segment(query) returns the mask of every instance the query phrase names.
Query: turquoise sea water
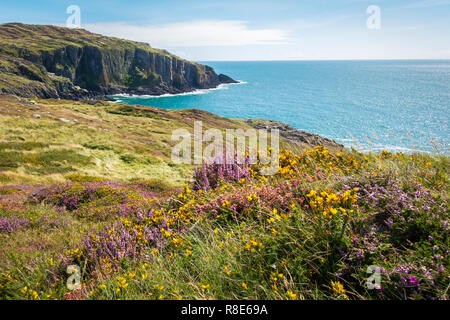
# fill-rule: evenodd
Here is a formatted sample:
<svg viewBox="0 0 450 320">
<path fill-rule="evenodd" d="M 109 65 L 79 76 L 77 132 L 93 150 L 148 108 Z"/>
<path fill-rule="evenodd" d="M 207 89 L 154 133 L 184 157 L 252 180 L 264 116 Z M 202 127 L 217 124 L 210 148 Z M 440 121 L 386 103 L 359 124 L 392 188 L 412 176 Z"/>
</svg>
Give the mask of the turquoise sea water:
<svg viewBox="0 0 450 320">
<path fill-rule="evenodd" d="M 214 90 L 200 90 L 194 93 L 173 96 L 151 97 L 116 97 L 124 103 L 175 109 L 190 108 L 199 108 L 225 117 L 273 119 L 287 123 L 299 129 L 319 134 L 360 150 L 383 150 L 410 152 L 411 150 L 426 151 L 434 151 L 434 145 L 438 144 L 440 152 L 449 152 L 450 135 L 449 131 L 450 97 L 450 61 L 436 61 L 321 61 L 257 62 L 206 62 L 219 73 L 223 73 L 243 82 L 237 85 L 226 85 Z"/>
</svg>

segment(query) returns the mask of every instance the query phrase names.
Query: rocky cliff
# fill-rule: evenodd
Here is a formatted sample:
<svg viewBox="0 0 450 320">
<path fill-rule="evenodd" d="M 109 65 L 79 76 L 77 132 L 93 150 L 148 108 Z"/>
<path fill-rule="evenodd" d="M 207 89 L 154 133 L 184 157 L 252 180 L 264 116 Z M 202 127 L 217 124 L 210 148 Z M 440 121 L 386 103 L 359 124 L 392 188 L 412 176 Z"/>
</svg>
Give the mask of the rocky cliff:
<svg viewBox="0 0 450 320">
<path fill-rule="evenodd" d="M 149 44 L 102 36 L 79 29 L 72 29 L 53 26 L 31 25 L 9 23 L 0 25 L 0 93 L 7 93 L 27 97 L 82 99 L 121 93 L 158 95 L 168 93 L 179 93 L 202 89 L 213 88 L 223 83 L 232 83 L 237 82 L 225 75 L 217 75 L 211 67 L 188 61 L 173 55 L 166 51 L 153 48 Z"/>
</svg>

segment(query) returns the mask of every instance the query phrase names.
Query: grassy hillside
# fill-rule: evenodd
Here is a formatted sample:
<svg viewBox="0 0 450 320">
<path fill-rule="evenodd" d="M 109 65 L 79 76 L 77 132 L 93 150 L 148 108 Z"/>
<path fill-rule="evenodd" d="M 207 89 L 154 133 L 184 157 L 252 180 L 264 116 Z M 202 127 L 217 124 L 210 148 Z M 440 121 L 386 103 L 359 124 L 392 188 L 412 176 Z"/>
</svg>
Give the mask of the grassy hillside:
<svg viewBox="0 0 450 320">
<path fill-rule="evenodd" d="M 149 44 L 99 35 L 84 30 L 45 25 L 30 25 L 17 23 L 0 24 L 0 93 L 12 94 L 24 97 L 63 98 L 74 100 L 96 97 L 104 97 L 109 94 L 122 93 L 157 94 L 186 92 L 202 88 L 213 88 L 222 83 L 234 83 L 234 80 L 224 75 L 217 75 L 211 67 L 182 59 L 164 50 L 152 48 Z"/>
<path fill-rule="evenodd" d="M 174 166 L 171 160 L 171 151 L 174 144 L 171 140 L 172 130 L 186 128 L 192 132 L 194 120 L 201 120 L 205 129 L 210 128 L 249 128 L 243 121 L 226 119 L 200 110 L 167 110 L 147 108 L 138 108 L 121 104 L 99 102 L 93 105 L 87 103 L 64 100 L 36 100 L 32 103 L 9 96 L 0 97 L 0 185 L 27 183 L 54 183 L 80 179 L 88 180 L 92 177 L 125 181 L 148 179 L 156 180 L 163 179 L 170 184 L 180 185 L 192 176 L 192 166 Z"/>
<path fill-rule="evenodd" d="M 92 33 L 82 29 L 75 29 L 65 28 L 47 25 L 29 25 L 17 23 L 11 23 L 7 24 L 3 24 L 0 30 L 0 39 L 4 52 L 17 56 L 21 50 L 26 50 L 32 54 L 38 55 L 41 51 L 48 51 L 60 49 L 70 46 L 75 46 L 81 48 L 85 46 L 93 46 L 105 49 L 130 49 L 138 48 L 170 57 L 171 55 L 167 51 L 153 48 L 146 43 L 142 43 L 111 37 L 107 37 Z"/>
<path fill-rule="evenodd" d="M 185 127 L 191 129 L 194 119 L 201 119 L 206 127 L 230 128 L 247 126 L 247 122 L 222 118 L 199 110 L 177 110 L 145 109 L 110 103 L 87 104 L 60 100 L 36 100 L 36 104 L 3 96 L 0 105 L 1 136 L 0 147 L 0 298 L 5 299 L 402 299 L 448 299 L 449 204 L 448 155 L 363 153 L 347 150 L 332 150 L 320 147 L 306 149 L 283 143 L 278 175 L 260 176 L 261 164 L 213 165 L 198 168 L 170 164 L 170 133 L 173 128 Z M 81 287 L 69 291 L 67 266 L 78 265 L 81 271 Z M 369 266 L 377 266 L 381 274 L 381 288 L 369 290 L 366 284 Z"/>
</svg>

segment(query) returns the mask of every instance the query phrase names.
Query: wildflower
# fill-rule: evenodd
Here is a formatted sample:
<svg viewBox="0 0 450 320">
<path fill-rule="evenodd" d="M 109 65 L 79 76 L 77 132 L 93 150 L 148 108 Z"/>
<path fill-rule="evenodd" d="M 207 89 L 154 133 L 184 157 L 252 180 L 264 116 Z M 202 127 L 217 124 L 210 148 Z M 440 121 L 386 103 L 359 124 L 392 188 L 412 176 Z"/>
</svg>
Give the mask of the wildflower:
<svg viewBox="0 0 450 320">
<path fill-rule="evenodd" d="M 171 236 L 171 233 L 166 230 L 163 228 L 162 227 L 161 232 L 164 236 L 165 237 L 167 238 Z"/>
<path fill-rule="evenodd" d="M 288 291 L 286 292 L 290 299 L 295 300 L 297 297 L 297 295 L 291 291 Z"/>
<path fill-rule="evenodd" d="M 346 290 L 344 288 L 342 284 L 338 281 L 331 281 L 332 288 L 333 292 L 336 296 L 343 294 L 345 295 Z"/>
<path fill-rule="evenodd" d="M 29 291 L 29 292 L 33 299 L 37 300 L 38 299 L 38 295 L 36 291 L 32 290 Z"/>
<path fill-rule="evenodd" d="M 270 225 L 271 224 L 275 222 L 275 220 L 272 216 L 271 218 L 268 218 L 267 221 Z"/>
<path fill-rule="evenodd" d="M 317 193 L 315 190 L 311 190 L 306 196 L 310 198 L 315 196 Z"/>
<path fill-rule="evenodd" d="M 201 285 L 202 289 L 206 290 L 206 289 L 210 288 L 210 284 L 205 284 L 207 285 Z"/>
<path fill-rule="evenodd" d="M 230 275 L 230 271 L 228 267 L 228 266 L 225 265 L 224 268 L 225 271 L 228 276 Z"/>
<path fill-rule="evenodd" d="M 246 290 L 248 290 L 248 287 L 246 283 L 244 282 L 242 282 L 242 287 Z"/>
</svg>

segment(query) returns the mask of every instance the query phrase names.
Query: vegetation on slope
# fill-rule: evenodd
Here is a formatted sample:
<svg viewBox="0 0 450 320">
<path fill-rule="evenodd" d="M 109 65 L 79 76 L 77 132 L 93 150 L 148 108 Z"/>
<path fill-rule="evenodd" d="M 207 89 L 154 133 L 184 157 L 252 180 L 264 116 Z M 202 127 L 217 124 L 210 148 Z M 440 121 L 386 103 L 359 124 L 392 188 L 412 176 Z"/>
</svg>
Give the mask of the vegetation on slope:
<svg viewBox="0 0 450 320">
<path fill-rule="evenodd" d="M 217 75 L 211 67 L 188 61 L 175 56 L 164 50 L 156 49 L 147 44 L 94 34 L 85 30 L 41 25 L 29 25 L 17 23 L 0 24 L 0 93 L 5 93 L 28 97 L 81 99 L 91 97 L 104 97 L 108 94 L 127 93 L 150 94 L 177 93 L 189 91 L 200 88 L 212 88 L 222 83 L 232 83 L 236 81 L 224 75 Z"/>
<path fill-rule="evenodd" d="M 70 46 L 75 46 L 80 47 L 87 46 L 94 46 L 107 49 L 121 48 L 128 49 L 138 48 L 167 56 L 172 56 L 167 51 L 151 48 L 148 44 L 111 37 L 107 37 L 92 33 L 82 29 L 75 29 L 59 27 L 47 25 L 29 25 L 18 23 L 8 23 L 1 26 L 0 31 L 0 37 L 4 51 L 13 55 L 19 55 L 20 51 L 26 48 L 29 53 L 38 55 L 42 51 L 46 51 L 60 49 Z"/>
<path fill-rule="evenodd" d="M 172 131 L 183 127 L 193 132 L 193 123 L 197 120 L 202 121 L 204 129 L 211 128 L 249 128 L 243 121 L 226 119 L 201 110 L 166 110 L 154 108 L 142 108 L 120 104 L 101 102 L 76 102 L 65 100 L 36 100 L 32 102 L 10 96 L 0 96 L 0 185 L 28 183 L 54 183 L 71 181 L 75 179 L 88 180 L 90 176 L 100 179 L 113 179 L 121 181 L 163 179 L 169 184 L 180 185 L 192 175 L 192 167 L 187 165 L 175 166 L 171 160 L 171 151 L 174 144 L 171 140 Z"/>
<path fill-rule="evenodd" d="M 117 160 L 118 156 L 111 148 L 137 155 L 133 148 L 145 146 L 147 134 L 139 129 L 145 120 L 148 128 L 186 121 L 186 116 L 194 117 L 198 111 L 158 111 L 129 115 L 137 111 L 118 105 L 90 105 L 51 101 L 39 101 L 39 107 L 57 115 L 78 119 L 77 125 L 61 124 L 55 119 L 42 119 L 55 131 L 53 136 L 41 122 L 38 127 L 27 121 L 21 126 L 13 120 L 18 115 L 11 111 L 3 152 L 18 160 L 39 151 L 71 148 L 73 166 L 82 172 L 101 177 L 100 181 L 88 181 L 80 176 L 75 182 L 39 185 L 8 185 L 0 188 L 0 294 L 5 299 L 355 299 L 448 299 L 448 219 L 448 157 L 440 155 L 388 153 L 366 154 L 344 150 L 329 150 L 322 147 L 293 151 L 284 150 L 280 155 L 280 170 L 276 176 L 260 176 L 261 164 L 206 165 L 195 170 L 182 188 L 174 189 L 150 180 L 153 173 L 144 162 L 134 167 L 112 165 L 109 178 L 102 169 L 101 153 Z M 45 166 L 26 162 L 20 169 L 7 169 L 6 176 L 16 180 L 20 174 L 36 182 L 40 180 L 40 174 L 29 173 L 28 168 L 56 167 L 51 162 Z M 72 291 L 66 287 L 69 265 L 80 266 L 82 275 L 81 287 Z M 381 274 L 381 288 L 369 290 L 366 284 L 369 266 L 377 266 Z M 225 126 L 243 123 L 199 113 L 212 124 Z M 100 133 L 96 142 L 85 140 L 101 132 L 93 128 L 108 129 L 107 134 Z M 129 173 L 141 168 L 143 173 L 130 178 Z M 54 172 L 44 178 L 57 183 Z M 12 139 L 26 136 L 25 131 L 30 134 L 28 140 Z M 65 181 L 66 175 L 57 173 L 58 180 Z M 31 111 L 21 104 L 22 115 Z M 95 154 L 97 166 L 88 163 Z M 161 159 L 168 156 L 161 149 Z M 182 180 L 180 174 L 173 182 Z M 36 131 L 40 128 L 43 139 Z"/>
</svg>

